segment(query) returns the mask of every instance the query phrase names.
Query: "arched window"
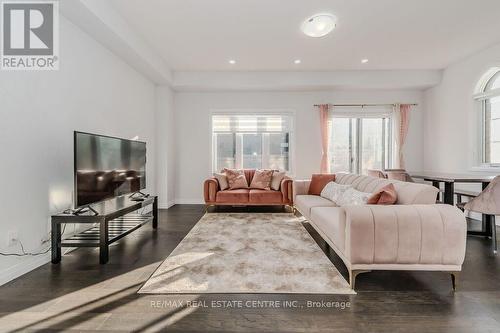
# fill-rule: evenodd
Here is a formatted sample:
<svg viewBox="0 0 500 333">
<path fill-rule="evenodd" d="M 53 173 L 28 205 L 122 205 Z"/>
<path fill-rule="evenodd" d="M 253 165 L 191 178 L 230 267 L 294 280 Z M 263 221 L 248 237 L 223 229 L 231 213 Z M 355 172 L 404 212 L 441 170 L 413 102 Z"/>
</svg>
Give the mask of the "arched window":
<svg viewBox="0 0 500 333">
<path fill-rule="evenodd" d="M 500 68 L 494 68 L 488 72 L 478 84 L 478 90 L 475 96 L 475 99 L 480 102 L 482 115 L 481 118 L 481 132 L 482 164 L 486 166 L 500 166 Z"/>
</svg>

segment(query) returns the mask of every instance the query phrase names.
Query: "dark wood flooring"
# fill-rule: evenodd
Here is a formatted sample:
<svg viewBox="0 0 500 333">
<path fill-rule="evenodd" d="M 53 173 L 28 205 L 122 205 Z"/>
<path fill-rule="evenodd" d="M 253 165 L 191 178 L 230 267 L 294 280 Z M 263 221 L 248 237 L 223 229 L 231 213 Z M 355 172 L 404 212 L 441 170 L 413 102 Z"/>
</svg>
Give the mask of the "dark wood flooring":
<svg viewBox="0 0 500 333">
<path fill-rule="evenodd" d="M 162 261 L 175 247 L 204 214 L 204 207 L 200 205 L 178 205 L 160 212 L 160 222 L 157 232 L 147 225 L 110 247 L 110 262 L 105 265 L 98 265 L 98 251 L 94 249 L 79 249 L 64 256 L 59 265 L 47 264 L 5 285 L 0 288 L 0 332 L 48 331 L 122 331 L 251 332 L 488 332 L 500 332 L 500 256 L 493 256 L 490 250 L 490 240 L 469 236 L 466 257 L 457 292 L 452 293 L 449 275 L 442 273 L 420 272 L 375 272 L 359 275 L 357 282 L 357 295 L 283 295 L 279 294 L 197 295 L 137 295 L 136 291 Z M 346 279 L 347 271 L 337 256 L 325 249 L 325 244 L 309 225 L 305 226 Z"/>
</svg>

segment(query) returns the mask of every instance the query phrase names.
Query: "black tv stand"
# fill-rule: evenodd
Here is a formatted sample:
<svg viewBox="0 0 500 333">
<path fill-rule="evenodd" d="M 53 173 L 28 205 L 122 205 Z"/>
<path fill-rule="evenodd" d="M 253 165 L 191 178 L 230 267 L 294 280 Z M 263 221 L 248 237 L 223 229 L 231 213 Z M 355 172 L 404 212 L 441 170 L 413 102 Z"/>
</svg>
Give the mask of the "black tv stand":
<svg viewBox="0 0 500 333">
<path fill-rule="evenodd" d="M 127 197 L 121 197 L 93 204 L 94 215 L 86 214 L 75 214 L 71 212 L 56 214 L 51 217 L 52 231 L 51 229 L 52 255 L 52 263 L 57 265 L 61 260 L 61 247 L 99 247 L 99 262 L 103 264 L 107 263 L 109 259 L 109 245 L 141 227 L 148 222 L 152 222 L 153 229 L 157 229 L 158 221 L 158 200 L 157 196 L 148 196 L 142 201 L 133 201 Z M 61 238 L 61 225 L 66 223 L 98 224 L 96 226 L 63 240 Z M 144 214 L 136 212 L 137 211 L 152 204 L 152 212 Z"/>
</svg>

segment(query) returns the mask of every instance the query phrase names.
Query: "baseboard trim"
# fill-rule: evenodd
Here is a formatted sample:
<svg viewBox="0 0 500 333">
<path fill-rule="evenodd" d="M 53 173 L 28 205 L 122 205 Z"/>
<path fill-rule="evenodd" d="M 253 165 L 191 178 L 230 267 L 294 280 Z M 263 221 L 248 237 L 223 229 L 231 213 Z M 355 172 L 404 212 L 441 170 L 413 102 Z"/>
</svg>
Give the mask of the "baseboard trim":
<svg viewBox="0 0 500 333">
<path fill-rule="evenodd" d="M 0 286 L 5 284 L 33 270 L 45 264 L 50 262 L 51 258 L 51 253 L 50 251 L 47 253 L 42 255 L 36 256 L 31 256 L 23 257 L 22 261 L 10 267 L 4 271 L 0 275 Z"/>
<path fill-rule="evenodd" d="M 175 202 L 175 204 L 205 204 L 203 200 L 197 199 L 176 199 Z"/>
<path fill-rule="evenodd" d="M 158 206 L 159 206 L 160 209 L 167 209 L 171 207 L 175 204 L 175 201 L 173 200 L 166 202 L 160 202 Z"/>
</svg>

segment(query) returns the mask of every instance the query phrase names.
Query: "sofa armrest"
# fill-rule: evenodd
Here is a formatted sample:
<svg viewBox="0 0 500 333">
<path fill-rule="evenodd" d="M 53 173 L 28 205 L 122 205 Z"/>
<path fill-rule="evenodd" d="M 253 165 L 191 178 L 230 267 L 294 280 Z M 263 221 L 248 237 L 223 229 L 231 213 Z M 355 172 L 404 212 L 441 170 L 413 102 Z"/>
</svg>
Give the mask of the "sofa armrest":
<svg viewBox="0 0 500 333">
<path fill-rule="evenodd" d="M 296 201 L 295 199 L 297 195 L 307 195 L 309 191 L 309 187 L 311 182 L 311 180 L 293 180 L 293 184 L 292 189 L 293 194 L 292 199 L 293 197 L 293 202 L 297 202 Z"/>
<path fill-rule="evenodd" d="M 291 178 L 287 177 L 281 181 L 280 188 L 283 198 L 283 202 L 286 204 L 292 205 L 293 203 L 293 181 Z"/>
<path fill-rule="evenodd" d="M 218 191 L 219 187 L 219 186 L 218 182 L 216 178 L 211 178 L 204 181 L 204 197 L 205 203 L 212 203 L 216 202 L 216 195 Z"/>
<path fill-rule="evenodd" d="M 451 205 L 434 204 L 430 205 L 399 205 L 383 206 L 379 205 L 351 206 L 341 207 L 345 210 L 346 218 L 346 225 L 345 234 L 346 238 L 344 254 L 351 264 L 404 264 L 443 265 L 452 265 L 461 266 L 465 257 L 467 225 L 464 214 L 457 208 Z"/>
</svg>

